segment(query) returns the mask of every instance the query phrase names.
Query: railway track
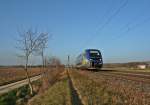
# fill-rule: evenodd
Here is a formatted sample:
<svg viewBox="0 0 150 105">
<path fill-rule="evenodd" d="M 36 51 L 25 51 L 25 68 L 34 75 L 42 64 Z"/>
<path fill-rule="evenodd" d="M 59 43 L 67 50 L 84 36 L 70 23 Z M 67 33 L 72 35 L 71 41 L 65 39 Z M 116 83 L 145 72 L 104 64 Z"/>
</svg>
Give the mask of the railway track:
<svg viewBox="0 0 150 105">
<path fill-rule="evenodd" d="M 104 72 L 101 72 L 94 74 L 98 76 L 99 75 L 108 76 L 106 77 L 110 76 L 108 77 L 113 77 L 117 79 L 128 80 L 128 81 L 132 81 L 140 83 L 143 83 L 150 84 L 150 75 L 140 74 L 127 73 L 117 72 L 106 72 L 108 73 Z"/>
<path fill-rule="evenodd" d="M 84 70 L 84 74 L 85 74 L 90 78 L 97 81 L 102 78 L 108 79 L 110 82 L 112 79 L 115 80 L 117 82 L 122 82 L 126 83 L 131 84 L 135 87 L 142 89 L 142 91 L 150 91 L 150 73 L 142 72 L 143 73 L 139 72 L 127 71 L 122 71 L 118 70 L 120 71 L 114 70 L 116 71 L 112 70 L 104 70 L 97 72 L 90 71 Z"/>
<path fill-rule="evenodd" d="M 98 72 L 88 71 L 87 72 L 91 73 L 97 77 L 99 77 L 101 75 L 109 77 L 114 77 L 118 79 L 129 80 L 130 81 L 139 82 L 142 83 L 140 82 L 145 83 L 150 83 L 150 72 L 143 72 L 131 71 L 121 70 L 123 71 L 119 70 L 111 69 L 113 70 L 109 69 L 110 70 L 106 69 L 102 69 L 104 70 L 99 70 Z"/>
</svg>

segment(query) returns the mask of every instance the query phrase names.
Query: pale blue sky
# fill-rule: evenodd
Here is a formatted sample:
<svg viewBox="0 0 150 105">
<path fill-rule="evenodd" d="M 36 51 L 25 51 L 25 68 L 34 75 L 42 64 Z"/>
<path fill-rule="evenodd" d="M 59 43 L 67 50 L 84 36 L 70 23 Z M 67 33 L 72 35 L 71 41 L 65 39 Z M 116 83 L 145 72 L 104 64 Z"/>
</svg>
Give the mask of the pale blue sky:
<svg viewBox="0 0 150 105">
<path fill-rule="evenodd" d="M 15 48 L 16 44 L 15 40 L 18 36 L 17 29 L 22 28 L 27 29 L 31 27 L 36 28 L 41 32 L 48 32 L 53 34 L 53 38 L 49 40 L 48 47 L 46 51 L 46 56 L 57 56 L 65 63 L 68 53 L 71 57 L 73 62 L 76 56 L 86 48 L 97 48 L 101 50 L 105 62 L 118 62 L 141 61 L 150 61 L 150 24 L 150 0 L 0 0 L 0 56 L 0 65 L 17 64 L 21 61 L 15 56 L 18 51 Z M 32 62 L 34 63 L 39 61 L 37 57 L 33 57 L 35 58 Z"/>
</svg>

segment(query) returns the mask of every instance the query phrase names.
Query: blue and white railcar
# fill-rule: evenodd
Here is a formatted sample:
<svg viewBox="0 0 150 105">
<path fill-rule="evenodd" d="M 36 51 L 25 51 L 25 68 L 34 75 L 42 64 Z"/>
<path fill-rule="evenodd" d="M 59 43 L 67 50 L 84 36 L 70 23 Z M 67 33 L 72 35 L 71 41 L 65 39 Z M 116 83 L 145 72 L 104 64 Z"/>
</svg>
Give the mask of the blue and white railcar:
<svg viewBox="0 0 150 105">
<path fill-rule="evenodd" d="M 76 60 L 76 64 L 77 68 L 82 68 L 93 69 L 102 68 L 103 64 L 102 56 L 100 51 L 97 49 L 86 49 L 85 51 L 78 56 Z"/>
</svg>

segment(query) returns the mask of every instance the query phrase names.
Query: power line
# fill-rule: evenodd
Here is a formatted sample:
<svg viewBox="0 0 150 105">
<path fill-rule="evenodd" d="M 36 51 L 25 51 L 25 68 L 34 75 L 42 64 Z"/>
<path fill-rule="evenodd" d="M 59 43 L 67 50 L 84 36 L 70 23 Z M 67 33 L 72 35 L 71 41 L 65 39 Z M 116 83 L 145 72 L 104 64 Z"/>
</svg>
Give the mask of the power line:
<svg viewBox="0 0 150 105">
<path fill-rule="evenodd" d="M 106 22 L 99 28 L 100 27 L 96 28 L 96 34 L 97 32 L 98 31 L 99 31 L 105 28 L 106 26 L 107 25 L 111 22 L 114 17 L 118 15 L 122 8 L 123 8 L 127 5 L 128 1 L 129 0 L 125 0 L 125 2 L 114 12 L 111 16 L 107 18 Z M 95 40 L 93 39 L 96 37 L 93 38 L 93 35 L 90 35 L 89 39 L 87 40 L 83 46 L 81 46 L 81 49 L 83 49 L 83 47 L 87 46 L 88 43 L 89 45 L 89 41 L 93 41 L 91 39 Z M 112 11 L 112 8 L 111 5 L 109 9 L 111 9 L 106 12 L 106 13 L 111 11 Z M 102 17 L 105 17 L 105 13 L 104 16 Z M 122 1 L 123 0 L 121 0 L 121 1 Z M 108 13 L 108 14 L 109 14 L 110 13 Z"/>
<path fill-rule="evenodd" d="M 135 22 L 139 19 L 139 17 L 142 17 L 143 16 L 143 11 L 141 11 L 139 14 L 134 17 L 134 18 L 132 18 L 131 20 L 120 29 L 121 31 L 122 29 L 126 29 L 124 32 L 118 35 L 116 37 L 113 37 L 117 39 L 117 38 L 120 38 L 122 36 L 122 34 L 124 34 L 130 32 L 132 30 L 136 29 L 136 27 L 140 27 L 141 25 L 150 20 L 150 19 L 149 19 L 150 17 L 143 20 L 144 20 L 138 23 Z M 134 26 L 132 24 L 135 24 Z M 136 24 L 135 23 L 136 23 Z M 132 26 L 132 27 L 131 26 Z"/>
<path fill-rule="evenodd" d="M 123 33 L 116 36 L 113 40 L 114 40 L 118 39 L 122 37 L 127 33 L 128 33 L 133 30 L 137 28 L 138 27 L 139 27 L 149 21 L 150 21 L 150 17 L 147 18 L 140 22 L 131 27 L 127 26 L 127 30 L 123 32 Z"/>
<path fill-rule="evenodd" d="M 111 7 L 107 9 L 105 13 L 101 18 L 102 19 L 103 19 L 109 14 L 113 11 L 113 5 L 111 4 L 115 1 L 112 0 L 112 3 L 110 3 L 111 5 L 107 7 Z M 96 31 L 98 31 L 99 27 L 103 21 L 100 21 L 98 24 L 97 28 L 96 26 Z"/>
<path fill-rule="evenodd" d="M 114 0 L 112 0 L 109 6 L 108 4 L 108 8 L 109 7 L 106 11 L 101 17 L 101 19 L 103 19 L 109 14 L 113 11 L 113 7 L 115 7 L 111 4 L 114 3 Z M 98 31 L 100 24 L 104 21 L 100 21 L 97 26 L 96 29 L 95 33 L 97 31 Z M 83 46 L 86 46 L 84 45 L 80 47 L 83 48 Z M 86 42 L 88 42 L 87 40 Z M 121 0 L 121 1 L 122 1 L 123 0 Z M 90 37 L 91 37 L 91 36 L 90 35 Z M 80 49 L 80 48 L 79 47 L 79 49 Z"/>
<path fill-rule="evenodd" d="M 111 22 L 114 17 L 118 15 L 122 8 L 123 8 L 127 5 L 128 1 L 129 0 L 125 0 L 125 2 L 113 13 L 115 14 L 113 14 L 109 17 L 108 18 L 106 22 L 98 29 L 96 30 L 99 31 L 100 31 L 106 27 L 106 25 L 107 25 Z M 95 36 L 94 39 L 92 34 L 89 39 L 85 42 L 84 46 L 86 46 L 89 42 L 90 40 L 90 43 L 93 39 L 94 41 Z M 92 40 L 91 41 L 91 39 L 92 39 Z"/>
<path fill-rule="evenodd" d="M 140 27 L 147 22 L 149 22 L 150 21 L 150 17 L 147 18 L 135 24 L 135 23 L 139 17 L 139 16 L 137 16 L 134 18 L 125 25 L 122 29 L 125 28 L 126 30 L 122 33 L 116 36 L 115 39 L 118 39 L 126 35 L 123 35 L 127 33 L 128 33 L 134 30 L 139 27 Z M 109 17 L 108 18 L 106 22 L 99 28 L 97 29 L 101 30 L 105 28 L 107 24 L 108 25 L 112 20 L 121 10 L 123 8 L 127 5 L 128 1 L 129 0 L 126 0 L 117 10 L 114 14 Z M 87 40 L 87 42 L 84 44 L 88 45 L 86 44 L 90 42 L 89 41 L 93 41 L 90 39 L 93 39 L 96 37 L 92 38 L 94 37 L 92 36 L 91 35 L 89 40 Z M 143 15 L 139 15 L 141 16 Z M 132 25 L 133 24 L 135 25 Z"/>
</svg>

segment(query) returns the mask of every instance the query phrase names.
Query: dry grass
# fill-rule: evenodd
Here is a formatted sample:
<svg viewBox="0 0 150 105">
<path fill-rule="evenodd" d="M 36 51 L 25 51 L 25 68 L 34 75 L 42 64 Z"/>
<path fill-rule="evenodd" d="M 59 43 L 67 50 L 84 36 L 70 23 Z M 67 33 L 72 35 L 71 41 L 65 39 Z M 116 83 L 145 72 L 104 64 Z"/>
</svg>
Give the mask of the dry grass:
<svg viewBox="0 0 150 105">
<path fill-rule="evenodd" d="M 46 94 L 47 91 L 49 87 L 53 86 L 53 84 L 54 84 L 58 81 L 63 79 L 63 78 L 67 78 L 65 77 L 64 76 L 64 68 L 58 68 L 60 69 L 52 68 L 46 68 L 48 69 L 46 73 L 42 75 L 42 78 L 36 81 L 32 82 L 33 89 L 35 94 L 34 95 L 36 96 L 30 96 L 29 92 L 29 88 L 28 85 L 24 86 L 9 92 L 0 96 L 0 105 L 26 105 L 28 101 L 33 99 L 39 95 Z M 18 70 L 22 70 L 20 69 L 18 68 Z M 19 74 L 18 71 L 17 73 Z M 62 79 L 61 78 L 62 76 Z"/>
<path fill-rule="evenodd" d="M 44 74 L 43 74 L 41 79 L 42 83 L 42 85 L 39 92 L 41 93 L 45 92 L 48 88 L 58 81 L 59 81 L 62 76 L 63 72 L 64 72 L 64 68 L 62 67 L 57 68 L 53 67 L 49 68 L 47 68 L 47 69 Z"/>
<path fill-rule="evenodd" d="M 26 76 L 25 72 L 23 68 L 13 67 L 9 67 L 5 68 L 0 68 L 0 85 L 2 85 L 17 81 L 23 79 L 27 78 L 26 77 Z M 34 68 L 29 68 L 28 72 L 29 70 L 29 75 L 32 76 L 34 76 L 40 74 L 40 68 L 38 67 Z"/>
<path fill-rule="evenodd" d="M 120 83 L 119 83 L 114 80 L 112 80 L 102 77 L 96 81 L 92 79 L 90 79 L 87 75 L 87 74 L 82 73 L 82 74 L 78 71 L 70 71 L 71 76 L 73 80 L 73 82 L 79 92 L 82 97 L 82 98 L 86 104 L 87 105 L 150 105 L 150 96 L 147 94 L 143 92 L 136 90 L 133 85 L 127 84 L 122 84 L 124 83 L 120 81 Z"/>
<path fill-rule="evenodd" d="M 66 74 L 66 72 L 65 74 L 64 72 L 60 74 L 61 77 L 59 78 L 58 76 L 59 80 L 57 82 L 50 86 L 50 88 L 42 94 L 40 95 L 39 95 L 33 99 L 27 104 L 30 105 L 71 105 L 71 99 L 69 86 L 68 82 L 68 78 Z"/>
</svg>

